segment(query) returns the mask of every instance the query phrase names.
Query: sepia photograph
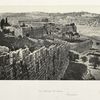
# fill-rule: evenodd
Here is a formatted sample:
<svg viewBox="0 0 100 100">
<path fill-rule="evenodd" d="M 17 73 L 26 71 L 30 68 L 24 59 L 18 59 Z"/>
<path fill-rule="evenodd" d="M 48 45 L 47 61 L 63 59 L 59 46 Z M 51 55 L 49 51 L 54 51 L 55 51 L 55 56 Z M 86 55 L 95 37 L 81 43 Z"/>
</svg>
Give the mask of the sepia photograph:
<svg viewBox="0 0 100 100">
<path fill-rule="evenodd" d="M 99 100 L 100 98 L 100 39 L 100 0 L 0 0 L 0 96 L 1 100 Z"/>
<path fill-rule="evenodd" d="M 11 6 L 7 7 L 5 6 L 1 6 L 0 13 L 0 80 L 100 80 L 100 6 L 39 6 Z"/>
</svg>

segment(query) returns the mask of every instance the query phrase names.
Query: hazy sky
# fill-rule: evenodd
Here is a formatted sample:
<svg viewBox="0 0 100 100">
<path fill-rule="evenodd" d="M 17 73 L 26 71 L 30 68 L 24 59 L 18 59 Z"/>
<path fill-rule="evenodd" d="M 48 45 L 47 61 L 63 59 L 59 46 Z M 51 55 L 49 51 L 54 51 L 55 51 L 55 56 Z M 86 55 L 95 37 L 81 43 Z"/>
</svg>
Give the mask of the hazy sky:
<svg viewBox="0 0 100 100">
<path fill-rule="evenodd" d="M 48 5 L 50 6 L 45 5 L 47 6 L 43 5 L 45 6 L 41 5 L 43 6 L 38 6 L 34 5 L 36 6 L 0 6 L 0 13 L 5 12 L 32 12 L 36 11 L 45 12 L 55 12 L 53 13 L 58 12 L 64 13 L 67 12 L 73 12 L 84 11 L 96 13 L 100 13 L 100 6 L 90 6 L 86 5 L 84 6 L 80 5 L 76 6 L 78 5 L 71 6 L 73 5 L 67 5 L 59 6 L 61 5 L 53 6 L 55 5 L 52 6 Z"/>
</svg>

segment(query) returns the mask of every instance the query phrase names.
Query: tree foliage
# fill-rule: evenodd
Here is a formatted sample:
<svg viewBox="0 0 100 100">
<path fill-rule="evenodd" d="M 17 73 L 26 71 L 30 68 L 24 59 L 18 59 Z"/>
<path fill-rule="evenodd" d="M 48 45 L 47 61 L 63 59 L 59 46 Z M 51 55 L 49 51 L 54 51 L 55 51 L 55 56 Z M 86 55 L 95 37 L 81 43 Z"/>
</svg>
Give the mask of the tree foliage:
<svg viewBox="0 0 100 100">
<path fill-rule="evenodd" d="M 99 64 L 100 66 L 100 60 L 98 56 L 94 56 L 89 59 L 89 63 L 93 63 L 92 64 L 94 67 L 95 69 Z"/>
<path fill-rule="evenodd" d="M 86 56 L 84 56 L 80 58 L 83 60 L 81 61 L 86 62 L 88 60 Z"/>
</svg>

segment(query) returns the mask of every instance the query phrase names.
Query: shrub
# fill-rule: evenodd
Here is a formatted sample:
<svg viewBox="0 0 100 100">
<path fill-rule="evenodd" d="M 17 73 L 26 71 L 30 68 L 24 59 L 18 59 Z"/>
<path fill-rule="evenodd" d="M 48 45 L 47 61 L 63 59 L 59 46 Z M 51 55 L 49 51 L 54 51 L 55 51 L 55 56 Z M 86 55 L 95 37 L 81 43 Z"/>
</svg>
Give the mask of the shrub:
<svg viewBox="0 0 100 100">
<path fill-rule="evenodd" d="M 23 37 L 20 35 L 17 37 L 20 39 Z"/>
<path fill-rule="evenodd" d="M 84 56 L 80 58 L 83 60 L 81 61 L 86 62 L 88 60 L 86 56 Z"/>
<path fill-rule="evenodd" d="M 89 60 L 89 63 L 93 63 L 92 64 L 94 67 L 95 69 L 99 64 L 100 66 L 100 62 L 99 57 L 95 56 L 93 58 L 92 56 Z"/>
<path fill-rule="evenodd" d="M 26 34 L 26 37 L 29 37 L 29 34 Z"/>
</svg>

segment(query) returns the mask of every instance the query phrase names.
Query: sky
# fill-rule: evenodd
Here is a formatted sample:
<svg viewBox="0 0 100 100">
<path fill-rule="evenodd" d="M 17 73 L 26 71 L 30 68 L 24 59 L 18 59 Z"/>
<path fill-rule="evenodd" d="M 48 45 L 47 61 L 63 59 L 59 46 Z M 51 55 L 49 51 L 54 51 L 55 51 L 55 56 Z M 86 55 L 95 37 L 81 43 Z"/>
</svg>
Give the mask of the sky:
<svg viewBox="0 0 100 100">
<path fill-rule="evenodd" d="M 19 12 L 32 12 L 36 11 L 45 12 L 54 12 L 52 13 L 61 12 L 59 13 L 74 12 L 83 11 L 95 13 L 100 13 L 100 0 L 0 0 L 0 10 L 1 14 L 3 12 L 16 12 L 14 13 Z"/>
<path fill-rule="evenodd" d="M 98 5 L 93 6 L 91 5 L 29 5 L 31 6 L 27 5 L 18 5 L 20 6 L 14 5 L 16 6 L 13 5 L 9 6 L 11 5 L 8 5 L 4 6 L 0 6 L 0 13 L 9 12 L 14 12 L 12 13 L 21 12 L 33 12 L 37 11 L 42 12 L 55 13 L 60 12 L 60 13 L 75 12 L 85 11 L 88 12 L 96 13 L 100 14 L 100 6 Z"/>
</svg>

